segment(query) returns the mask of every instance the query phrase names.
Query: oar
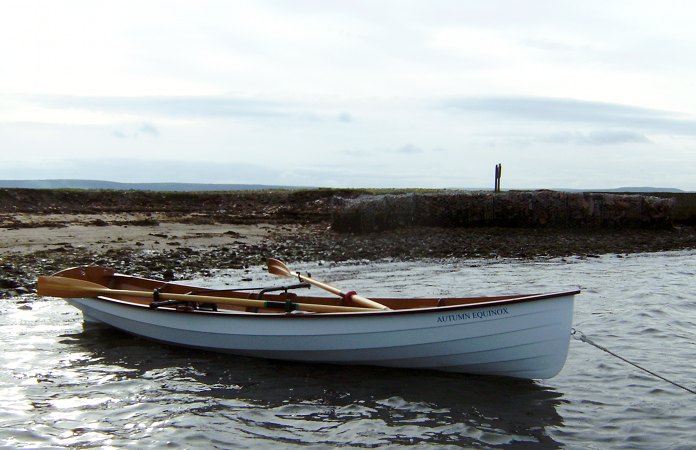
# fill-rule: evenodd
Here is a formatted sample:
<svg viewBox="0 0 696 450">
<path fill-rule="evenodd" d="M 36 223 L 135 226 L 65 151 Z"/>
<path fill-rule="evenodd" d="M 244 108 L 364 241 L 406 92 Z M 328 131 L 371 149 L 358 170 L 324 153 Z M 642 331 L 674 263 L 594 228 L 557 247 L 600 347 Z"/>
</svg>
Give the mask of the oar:
<svg viewBox="0 0 696 450">
<path fill-rule="evenodd" d="M 44 296 L 68 298 L 89 298 L 101 295 L 123 295 L 148 298 L 153 298 L 155 294 L 148 291 L 111 289 L 95 283 L 78 279 L 56 276 L 42 276 L 38 278 L 37 289 L 38 294 Z M 280 309 L 319 312 L 363 312 L 374 311 L 367 308 L 314 304 L 277 301 L 271 301 L 237 298 L 169 293 L 159 293 L 158 298 L 164 299 L 233 305 L 247 307 L 274 308 Z"/>
<path fill-rule="evenodd" d="M 296 277 L 301 281 L 307 282 L 347 300 L 352 300 L 361 305 L 362 306 L 375 309 L 386 310 L 391 309 L 384 305 L 359 295 L 353 291 L 345 293 L 334 287 L 324 283 L 290 270 L 282 261 L 272 258 L 267 258 L 267 264 L 269 272 L 276 275 L 287 277 Z"/>
</svg>

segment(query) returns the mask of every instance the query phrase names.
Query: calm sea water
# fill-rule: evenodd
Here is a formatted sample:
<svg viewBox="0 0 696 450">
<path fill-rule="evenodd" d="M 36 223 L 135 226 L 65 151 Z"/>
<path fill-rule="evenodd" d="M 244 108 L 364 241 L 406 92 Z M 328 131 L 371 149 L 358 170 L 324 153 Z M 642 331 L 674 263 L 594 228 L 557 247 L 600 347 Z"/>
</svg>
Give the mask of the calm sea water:
<svg viewBox="0 0 696 450">
<path fill-rule="evenodd" d="M 533 381 L 391 369 L 298 364 L 198 352 L 159 345 L 100 326 L 84 327 L 79 312 L 61 300 L 29 297 L 0 301 L 0 446 L 19 448 L 129 447 L 146 448 L 258 448 L 395 447 L 409 444 L 421 448 L 693 448 L 696 441 L 696 396 L 651 376 L 586 343 L 572 339 L 566 368 L 553 380 Z M 543 292 L 579 287 L 584 292 L 577 297 L 574 326 L 607 349 L 692 389 L 696 389 L 696 252 L 665 253 L 526 261 L 498 260 L 456 260 L 403 263 L 359 263 L 334 266 L 311 263 L 292 266 L 295 270 L 310 271 L 315 278 L 368 295 L 397 294 L 406 296 Z M 194 281 L 210 286 L 267 284 L 272 278 L 257 267 L 250 271 L 220 271 L 214 278 Z"/>
</svg>

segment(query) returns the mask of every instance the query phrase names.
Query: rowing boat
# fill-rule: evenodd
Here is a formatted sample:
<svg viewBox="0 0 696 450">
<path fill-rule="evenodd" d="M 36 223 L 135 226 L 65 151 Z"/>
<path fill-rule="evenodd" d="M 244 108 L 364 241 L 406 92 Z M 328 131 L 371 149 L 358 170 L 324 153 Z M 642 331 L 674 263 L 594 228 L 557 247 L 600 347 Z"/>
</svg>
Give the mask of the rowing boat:
<svg viewBox="0 0 696 450">
<path fill-rule="evenodd" d="M 555 293 L 453 298 L 363 298 L 354 292 L 344 293 L 330 286 L 288 270 L 279 262 L 274 266 L 269 259 L 269 271 L 277 274 L 297 276 L 299 284 L 255 291 L 202 289 L 186 285 L 120 274 L 109 268 L 92 266 L 72 268 L 38 279 L 39 295 L 66 298 L 69 303 L 82 311 L 85 322 L 100 322 L 132 334 L 170 344 L 211 351 L 281 360 L 422 369 L 534 379 L 552 378 L 561 370 L 566 360 L 571 332 L 574 297 L 579 291 L 568 291 Z M 298 293 L 309 282 L 337 295 L 332 297 L 310 296 Z"/>
</svg>

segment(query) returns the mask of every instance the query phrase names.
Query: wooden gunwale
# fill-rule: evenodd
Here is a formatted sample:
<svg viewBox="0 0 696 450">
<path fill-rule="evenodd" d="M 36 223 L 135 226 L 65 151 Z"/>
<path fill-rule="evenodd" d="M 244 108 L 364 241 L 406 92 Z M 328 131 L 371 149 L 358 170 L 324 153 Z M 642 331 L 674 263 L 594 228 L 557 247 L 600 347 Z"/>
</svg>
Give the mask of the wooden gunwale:
<svg viewBox="0 0 696 450">
<path fill-rule="evenodd" d="M 179 314 L 200 314 L 220 317 L 231 316 L 238 318 L 319 318 L 334 317 L 341 318 L 356 317 L 361 318 L 438 312 L 449 313 L 463 310 L 490 307 L 543 300 L 580 294 L 579 289 L 554 293 L 510 295 L 487 297 L 397 298 L 374 298 L 374 300 L 396 309 L 359 312 L 289 313 L 275 309 L 263 309 L 258 312 L 248 312 L 245 308 L 228 305 L 218 305 L 218 311 L 196 310 L 184 311 L 169 307 L 160 307 L 154 310 L 149 307 L 151 300 L 126 296 L 97 296 L 97 300 L 115 303 L 120 305 L 145 309 L 155 312 L 171 312 Z M 129 289 L 136 288 L 145 292 L 150 292 L 146 289 L 160 289 L 162 293 L 189 293 L 193 289 L 204 296 L 206 292 L 216 292 L 215 289 L 200 288 L 127 275 L 118 274 L 110 269 L 91 267 L 89 268 L 73 268 L 56 273 L 55 275 L 92 281 L 111 289 Z M 283 294 L 267 294 L 263 300 L 278 301 L 288 300 L 299 303 L 309 303 L 339 305 L 341 300 L 331 297 L 295 296 L 287 297 Z M 215 293 L 219 296 L 256 299 L 255 293 L 237 292 Z M 432 306 L 404 307 L 405 302 L 414 303 L 430 303 Z M 102 271 L 101 276 L 90 276 L 82 271 L 95 273 Z M 457 304 L 439 304 L 443 302 Z"/>
<path fill-rule="evenodd" d="M 512 299 L 459 305 L 393 310 L 379 310 L 364 312 L 303 313 L 299 314 L 282 312 L 268 309 L 273 312 L 264 312 L 256 313 L 239 310 L 221 309 L 217 312 L 204 310 L 182 311 L 167 307 L 161 307 L 154 310 L 144 303 L 102 296 L 95 298 L 99 300 L 118 304 L 124 306 L 138 308 L 159 313 L 166 313 L 208 315 L 219 317 L 230 317 L 250 319 L 260 318 L 287 319 L 346 318 L 381 318 L 398 315 L 431 313 L 435 312 L 450 313 L 462 310 L 499 306 L 564 297 L 571 295 L 577 295 L 581 291 L 569 291 L 549 294 L 536 294 Z"/>
</svg>

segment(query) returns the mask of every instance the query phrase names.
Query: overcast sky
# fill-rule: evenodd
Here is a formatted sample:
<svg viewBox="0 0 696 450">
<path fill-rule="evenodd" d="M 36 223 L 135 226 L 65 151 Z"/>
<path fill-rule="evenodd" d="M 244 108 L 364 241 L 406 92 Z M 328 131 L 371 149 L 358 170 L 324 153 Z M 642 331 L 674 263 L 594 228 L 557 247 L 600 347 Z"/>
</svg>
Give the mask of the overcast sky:
<svg viewBox="0 0 696 450">
<path fill-rule="evenodd" d="M 650 186 L 696 190 L 696 3 L 689 1 L 525 1 L 407 0 L 169 1 L 64 1 L 0 0 L 0 179 L 76 178 L 132 182 L 199 182 L 341 187 L 436 187 L 493 188 L 495 164 L 503 163 L 503 189 Z"/>
</svg>

